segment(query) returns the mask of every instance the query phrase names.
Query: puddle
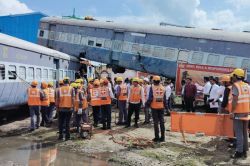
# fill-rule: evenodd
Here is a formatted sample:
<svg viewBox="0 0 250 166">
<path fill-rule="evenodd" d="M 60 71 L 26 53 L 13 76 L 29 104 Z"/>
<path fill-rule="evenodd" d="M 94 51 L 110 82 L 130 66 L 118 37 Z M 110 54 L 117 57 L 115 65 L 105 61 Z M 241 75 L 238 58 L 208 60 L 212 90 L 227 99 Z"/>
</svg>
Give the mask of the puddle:
<svg viewBox="0 0 250 166">
<path fill-rule="evenodd" d="M 36 166 L 72 166 L 79 166 L 77 165 L 86 166 L 105 166 L 109 165 L 107 161 L 105 161 L 106 156 L 102 157 L 99 153 L 98 158 L 103 158 L 103 160 L 98 159 L 94 157 L 89 157 L 83 154 L 79 154 L 72 152 L 70 152 L 59 150 L 55 144 L 51 142 L 39 142 L 26 140 L 15 137 L 10 137 L 8 138 L 0 138 L 0 165 L 7 166 L 14 166 L 12 165 L 19 166 L 25 165 Z"/>
</svg>

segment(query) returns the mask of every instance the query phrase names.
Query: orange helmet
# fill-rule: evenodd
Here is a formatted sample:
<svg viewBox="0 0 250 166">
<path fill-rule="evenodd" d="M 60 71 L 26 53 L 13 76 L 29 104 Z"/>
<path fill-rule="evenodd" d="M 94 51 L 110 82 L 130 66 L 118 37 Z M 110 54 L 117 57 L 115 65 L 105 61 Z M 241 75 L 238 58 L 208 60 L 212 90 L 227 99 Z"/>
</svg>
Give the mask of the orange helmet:
<svg viewBox="0 0 250 166">
<path fill-rule="evenodd" d="M 100 85 L 100 81 L 97 79 L 95 79 L 93 84 L 99 86 Z"/>
<path fill-rule="evenodd" d="M 221 82 L 230 82 L 230 76 L 228 75 L 222 75 L 222 77 L 220 79 Z"/>
<path fill-rule="evenodd" d="M 59 85 L 64 85 L 64 84 L 63 80 L 59 80 Z"/>
<path fill-rule="evenodd" d="M 41 84 L 41 88 L 45 89 L 48 88 L 48 84 L 46 82 L 42 82 Z"/>
<path fill-rule="evenodd" d="M 160 81 L 160 79 L 161 81 L 160 76 L 153 76 L 153 81 Z"/>
<path fill-rule="evenodd" d="M 33 81 L 32 81 L 31 85 L 33 86 L 37 86 L 38 84 L 39 83 L 35 80 Z"/>
</svg>

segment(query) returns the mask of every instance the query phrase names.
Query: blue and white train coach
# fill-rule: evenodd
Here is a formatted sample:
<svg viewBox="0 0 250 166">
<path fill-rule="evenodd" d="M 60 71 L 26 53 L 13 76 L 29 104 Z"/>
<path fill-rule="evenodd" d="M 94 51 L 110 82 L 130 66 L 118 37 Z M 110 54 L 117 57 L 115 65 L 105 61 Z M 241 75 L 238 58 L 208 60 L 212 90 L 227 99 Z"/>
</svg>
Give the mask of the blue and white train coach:
<svg viewBox="0 0 250 166">
<path fill-rule="evenodd" d="M 41 46 L 28 42 L 6 35 L 0 33 L 0 110 L 7 109 L 25 104 L 27 101 L 27 96 L 26 92 L 27 88 L 32 80 L 37 80 L 38 82 L 45 81 L 47 82 L 52 81 L 56 82 L 66 76 L 70 77 L 71 81 L 75 79 L 75 72 L 79 70 L 80 61 L 76 58 L 60 52 Z"/>
<path fill-rule="evenodd" d="M 238 67 L 250 70 L 250 32 L 231 32 L 213 29 L 204 29 L 187 27 L 165 26 L 150 26 L 140 25 L 122 24 L 111 22 L 67 19 L 54 17 L 41 18 L 38 36 L 38 44 L 55 49 L 65 53 L 79 57 L 84 57 L 91 60 L 108 64 L 112 66 L 118 71 L 122 71 L 122 68 L 132 69 L 174 78 L 176 74 L 176 70 L 177 62 L 180 61 L 192 64 L 200 64 L 216 66 L 234 67 Z"/>
</svg>

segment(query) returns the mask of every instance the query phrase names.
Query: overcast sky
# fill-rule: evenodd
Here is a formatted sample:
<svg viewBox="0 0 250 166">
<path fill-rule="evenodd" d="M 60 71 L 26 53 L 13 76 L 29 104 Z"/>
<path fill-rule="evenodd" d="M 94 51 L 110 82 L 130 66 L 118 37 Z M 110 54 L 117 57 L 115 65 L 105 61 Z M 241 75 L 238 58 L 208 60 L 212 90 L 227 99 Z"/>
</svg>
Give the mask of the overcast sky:
<svg viewBox="0 0 250 166">
<path fill-rule="evenodd" d="M 0 15 L 17 14 L 35 11 L 39 11 L 51 16 L 63 16 L 72 15 L 73 8 L 76 8 L 76 16 L 85 16 L 89 15 L 100 20 L 112 20 L 116 22 L 128 23 L 153 24 L 157 25 L 161 22 L 164 22 L 186 26 L 191 26 L 207 28 L 219 28 L 232 31 L 237 31 L 250 30 L 250 0 L 0 0 Z"/>
</svg>

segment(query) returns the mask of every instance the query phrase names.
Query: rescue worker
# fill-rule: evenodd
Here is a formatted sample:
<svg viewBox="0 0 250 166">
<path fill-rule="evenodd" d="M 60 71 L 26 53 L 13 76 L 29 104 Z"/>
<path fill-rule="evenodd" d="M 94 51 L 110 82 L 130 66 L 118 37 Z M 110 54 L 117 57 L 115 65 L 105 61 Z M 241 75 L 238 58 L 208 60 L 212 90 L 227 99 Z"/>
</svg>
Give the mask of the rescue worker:
<svg viewBox="0 0 250 166">
<path fill-rule="evenodd" d="M 53 86 L 53 82 L 49 82 L 48 84 L 49 96 L 50 106 L 49 104 L 48 117 L 49 123 L 52 123 L 53 116 L 55 109 L 55 91 Z"/>
<path fill-rule="evenodd" d="M 75 110 L 76 106 L 75 108 L 75 97 L 73 101 L 74 105 L 73 110 L 74 110 L 73 113 L 72 117 L 73 115 L 72 120 L 73 118 L 72 125 L 74 127 L 76 127 L 76 118 L 77 110 Z M 70 87 L 72 87 L 74 95 L 76 95 L 77 87 L 78 84 L 74 82 L 73 81 L 70 85 Z"/>
<path fill-rule="evenodd" d="M 232 102 L 231 97 L 232 99 L 231 90 L 232 88 L 231 84 L 231 80 L 229 75 L 224 75 L 221 77 L 221 81 L 222 83 L 225 87 L 225 88 L 222 101 L 221 106 L 221 113 L 227 113 L 227 114 L 231 112 L 231 106 L 232 108 L 231 103 L 232 105 L 231 100 Z M 230 104 L 229 102 L 230 99 Z"/>
<path fill-rule="evenodd" d="M 245 75 L 245 74 L 244 70 L 238 68 L 233 71 L 232 76 L 232 80 L 233 84 L 232 89 L 232 110 L 231 114 L 230 114 L 233 119 L 234 126 L 234 130 L 236 137 L 236 152 L 230 157 L 235 158 L 247 157 L 248 145 L 248 115 L 250 111 L 249 109 L 250 101 L 249 103 L 250 96 L 250 92 L 248 84 L 243 82 Z"/>
<path fill-rule="evenodd" d="M 128 118 L 126 127 L 130 127 L 131 125 L 131 117 L 135 111 L 135 122 L 134 127 L 138 128 L 139 127 L 138 123 L 139 117 L 139 112 L 141 108 L 141 103 L 143 108 L 144 108 L 145 104 L 144 93 L 143 89 L 139 84 L 139 79 L 137 78 L 133 78 L 132 82 L 134 83 L 132 84 L 134 85 L 130 86 L 128 98 L 129 107 L 128 110 Z"/>
<path fill-rule="evenodd" d="M 70 130 L 69 132 L 70 127 L 69 125 L 71 117 L 73 107 L 74 93 L 73 88 L 69 86 L 70 82 L 70 79 L 67 77 L 65 77 L 63 81 L 64 83 L 65 84 L 61 87 L 59 89 L 56 96 L 57 96 L 57 100 L 59 109 L 58 115 L 59 119 L 59 135 L 58 139 L 61 140 L 63 139 L 63 134 L 64 124 L 65 126 L 65 140 L 69 140 L 70 138 Z"/>
<path fill-rule="evenodd" d="M 127 85 L 122 83 L 123 82 L 123 78 L 121 77 L 117 77 L 116 81 L 117 83 L 117 92 L 116 94 L 118 102 L 119 114 L 119 119 L 117 125 L 124 125 L 127 121 L 127 111 L 126 106 L 128 95 L 128 89 Z"/>
<path fill-rule="evenodd" d="M 59 87 L 57 89 L 56 87 L 55 94 L 55 99 L 59 98 L 57 96 L 57 94 L 60 92 L 58 92 L 61 86 L 62 87 L 64 85 L 63 80 L 59 80 L 59 85 L 58 83 Z M 54 119 L 57 119 L 58 115 L 59 107 L 57 101 L 58 100 L 55 100 L 56 112 L 55 117 L 54 115 Z"/>
<path fill-rule="evenodd" d="M 151 86 L 149 84 L 149 80 L 147 77 L 143 79 L 143 86 L 142 86 L 144 90 L 145 101 L 147 101 L 149 93 L 150 88 Z M 150 106 L 149 108 L 146 104 L 144 109 L 145 119 L 144 124 L 148 124 L 150 123 L 151 115 L 150 110 Z"/>
<path fill-rule="evenodd" d="M 84 87 L 84 80 L 82 79 L 77 79 L 75 82 L 79 84 L 80 87 L 79 88 L 82 94 L 82 98 L 83 97 L 81 101 L 82 101 L 82 112 L 81 116 L 82 114 L 81 118 L 83 123 L 88 123 L 88 111 L 87 107 L 88 109 L 87 94 L 87 90 L 85 89 L 88 89 Z"/>
<path fill-rule="evenodd" d="M 93 87 L 94 80 L 91 76 L 89 79 L 88 77 L 88 82 L 87 91 L 88 95 L 90 93 L 90 89 L 94 88 Z"/>
<path fill-rule="evenodd" d="M 49 105 L 50 104 L 49 95 L 48 84 L 46 82 L 42 82 L 41 85 L 41 110 L 42 118 L 40 126 L 50 127 L 49 126 L 49 117 L 48 119 Z"/>
<path fill-rule="evenodd" d="M 35 129 L 39 128 L 40 118 L 40 103 L 41 105 L 40 95 L 41 91 L 37 88 L 38 82 L 34 80 L 31 84 L 31 87 L 27 89 L 28 99 L 28 103 L 30 115 L 31 121 L 30 127 L 30 131 L 34 131 Z M 36 120 L 35 122 L 35 118 L 36 116 Z"/>
<path fill-rule="evenodd" d="M 143 79 L 139 79 L 139 84 L 142 88 L 143 86 Z"/>
<path fill-rule="evenodd" d="M 81 83 L 80 85 L 79 83 L 75 85 L 76 89 L 75 92 L 74 105 L 74 109 L 75 117 L 74 115 L 75 121 L 76 124 L 75 125 L 78 133 L 79 132 L 81 131 L 79 130 L 80 128 L 82 112 L 82 108 L 83 94 L 80 88 L 81 88 Z"/>
<path fill-rule="evenodd" d="M 102 130 L 111 129 L 111 102 L 113 97 L 114 99 L 114 96 L 111 88 L 109 88 L 109 81 L 106 79 L 104 79 L 103 82 L 103 86 L 100 87 L 100 92 L 101 106 L 102 122 L 103 125 Z"/>
<path fill-rule="evenodd" d="M 89 88 L 90 93 L 88 94 L 89 96 L 90 105 L 92 106 L 93 112 L 93 118 L 94 122 L 93 126 L 96 127 L 98 126 L 98 122 L 101 120 L 99 119 L 100 109 L 101 104 L 100 97 L 100 81 L 97 79 L 95 79 L 93 83 L 93 86 L 90 90 Z"/>
<path fill-rule="evenodd" d="M 155 138 L 152 140 L 155 142 L 159 142 L 157 141 L 164 142 L 165 140 L 165 134 L 164 115 L 164 103 L 166 103 L 166 91 L 164 87 L 160 83 L 160 77 L 158 76 L 154 76 L 153 79 L 153 84 L 149 91 L 149 97 L 148 95 L 147 105 L 151 107 L 153 120 L 154 122 L 154 126 Z M 160 123 L 161 137 L 159 137 L 159 136 L 159 125 Z"/>
</svg>

